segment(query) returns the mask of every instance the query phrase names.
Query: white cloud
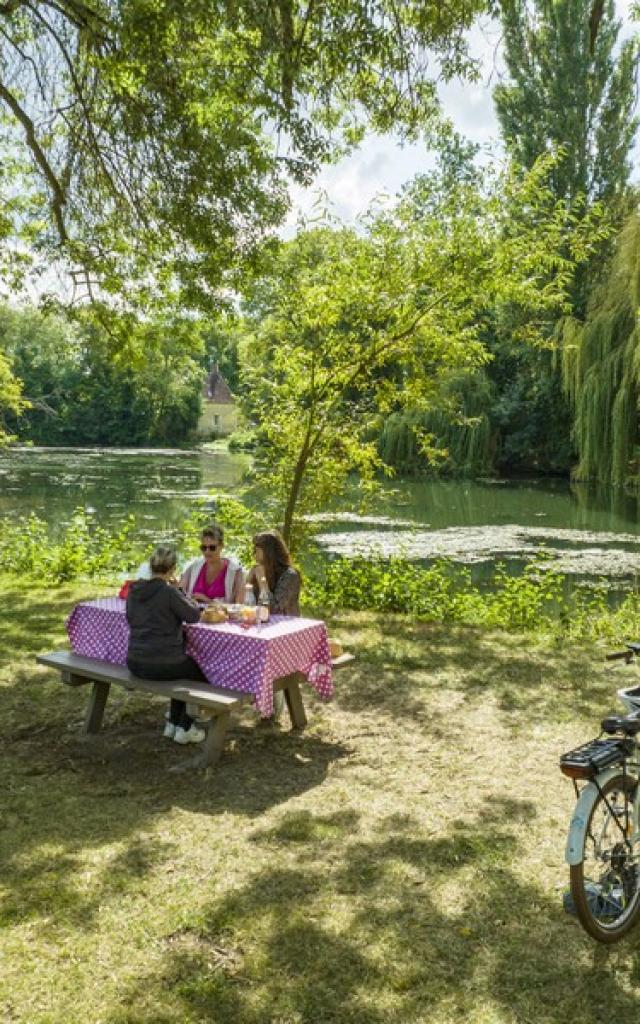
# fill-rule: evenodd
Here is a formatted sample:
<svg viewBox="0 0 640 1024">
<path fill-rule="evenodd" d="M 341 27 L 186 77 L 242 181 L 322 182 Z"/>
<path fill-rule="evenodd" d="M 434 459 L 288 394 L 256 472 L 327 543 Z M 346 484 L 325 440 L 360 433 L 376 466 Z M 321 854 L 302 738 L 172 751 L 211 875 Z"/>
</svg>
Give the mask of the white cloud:
<svg viewBox="0 0 640 1024">
<path fill-rule="evenodd" d="M 354 223 L 378 194 L 395 195 L 403 185 L 416 174 L 430 169 L 434 164 L 433 154 L 425 144 L 402 145 L 392 136 L 368 136 L 357 151 L 337 164 L 322 170 L 309 189 L 292 188 L 292 209 L 280 233 L 287 238 L 294 234 L 300 217 L 311 217 L 318 204 L 342 222 Z M 499 148 L 499 130 L 491 96 L 492 90 L 503 72 L 500 54 L 501 29 L 498 23 L 486 20 L 473 28 L 469 35 L 470 52 L 481 61 L 480 80 L 475 83 L 454 81 L 440 85 L 439 93 L 444 110 L 459 131 L 471 141 L 485 147 Z M 633 0 L 616 0 L 617 12 L 623 23 L 621 38 L 628 38 L 639 29 L 630 17 Z M 636 164 L 640 165 L 639 149 Z"/>
</svg>

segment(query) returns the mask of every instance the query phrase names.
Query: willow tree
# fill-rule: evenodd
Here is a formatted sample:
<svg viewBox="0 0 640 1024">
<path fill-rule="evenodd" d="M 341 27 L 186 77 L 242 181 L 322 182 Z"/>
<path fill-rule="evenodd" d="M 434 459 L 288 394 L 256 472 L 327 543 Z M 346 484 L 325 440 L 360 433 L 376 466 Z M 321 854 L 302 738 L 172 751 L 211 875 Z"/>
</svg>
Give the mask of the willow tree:
<svg viewBox="0 0 640 1024">
<path fill-rule="evenodd" d="M 383 463 L 404 474 L 423 474 L 427 471 L 470 476 L 489 471 L 492 465 L 494 440 L 489 411 L 495 398 L 494 390 L 485 371 L 462 372 L 454 370 L 450 375 L 444 375 L 441 386 L 433 397 L 432 407 L 424 410 L 395 411 L 384 420 L 379 442 L 379 451 Z M 427 447 L 421 440 L 428 439 Z"/>
<path fill-rule="evenodd" d="M 628 184 L 631 167 L 630 155 L 637 128 L 636 107 L 638 44 L 634 38 L 619 42 L 621 23 L 612 0 L 500 0 L 505 76 L 492 95 L 508 155 L 527 168 L 544 152 L 561 152 L 565 156 L 555 164 L 550 183 L 557 198 L 569 202 L 583 195 L 587 209 L 592 202 L 602 202 L 615 234 L 628 208 Z M 551 342 L 546 352 L 507 343 L 495 347 L 496 358 L 489 372 L 497 389 L 493 423 L 502 439 L 501 450 L 503 463 L 556 470 L 569 470 L 574 458 L 571 446 L 571 413 L 562 390 L 559 362 Z M 611 250 L 606 240 L 577 272 L 571 291 L 572 314 L 584 320 L 590 290 L 598 280 Z"/>
<path fill-rule="evenodd" d="M 616 251 L 606 279 L 594 292 L 585 324 L 569 318 L 564 324 L 563 363 L 564 380 L 574 413 L 574 435 L 579 457 L 575 474 L 578 479 L 591 479 L 619 485 L 631 480 L 638 484 L 640 466 L 638 409 L 640 402 L 640 331 L 636 314 L 640 305 L 640 215 L 634 213 L 627 221 L 619 237 Z"/>
</svg>

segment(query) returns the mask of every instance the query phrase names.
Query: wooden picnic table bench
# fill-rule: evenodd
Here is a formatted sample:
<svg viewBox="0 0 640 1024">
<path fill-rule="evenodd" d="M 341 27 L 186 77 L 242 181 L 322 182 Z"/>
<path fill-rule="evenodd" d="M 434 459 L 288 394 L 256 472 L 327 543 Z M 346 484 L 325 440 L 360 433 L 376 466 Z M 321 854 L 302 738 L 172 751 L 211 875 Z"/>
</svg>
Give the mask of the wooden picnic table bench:
<svg viewBox="0 0 640 1024">
<path fill-rule="evenodd" d="M 169 699 L 173 698 L 184 701 L 211 717 L 201 753 L 196 760 L 197 767 L 205 767 L 215 763 L 221 755 L 232 712 L 252 699 L 252 694 L 214 686 L 209 683 L 185 680 L 155 682 L 138 678 L 123 666 L 61 650 L 37 655 L 36 662 L 60 672 L 63 683 L 74 687 L 93 683 L 82 730 L 85 735 L 99 733 L 111 684 L 120 685 L 126 690 L 143 692 Z M 304 678 L 301 673 L 296 672 L 276 680 L 273 685 L 274 693 L 283 692 L 293 729 L 303 729 L 307 723 L 299 682 Z M 352 659 L 353 655 L 343 655 L 333 660 L 334 667 L 339 667 Z"/>
</svg>

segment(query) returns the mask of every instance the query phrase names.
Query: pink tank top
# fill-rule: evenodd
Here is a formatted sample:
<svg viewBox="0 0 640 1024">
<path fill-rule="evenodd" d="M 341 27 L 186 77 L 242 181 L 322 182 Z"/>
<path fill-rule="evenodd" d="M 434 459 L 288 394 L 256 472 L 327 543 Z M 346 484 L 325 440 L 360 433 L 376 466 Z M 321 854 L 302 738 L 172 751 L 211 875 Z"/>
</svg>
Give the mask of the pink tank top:
<svg viewBox="0 0 640 1024">
<path fill-rule="evenodd" d="M 207 567 L 205 562 L 199 574 L 194 587 L 194 592 L 203 593 L 210 599 L 220 598 L 225 599 L 225 578 L 228 565 L 228 561 L 223 561 L 223 568 L 209 585 L 206 581 L 206 573 Z"/>
</svg>

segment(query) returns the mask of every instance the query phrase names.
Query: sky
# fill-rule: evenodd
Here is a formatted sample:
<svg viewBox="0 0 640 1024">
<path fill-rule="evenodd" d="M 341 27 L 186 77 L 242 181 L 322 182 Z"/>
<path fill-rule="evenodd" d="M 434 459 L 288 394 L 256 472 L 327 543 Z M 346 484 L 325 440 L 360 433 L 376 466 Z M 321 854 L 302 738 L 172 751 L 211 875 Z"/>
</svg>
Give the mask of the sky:
<svg viewBox="0 0 640 1024">
<path fill-rule="evenodd" d="M 371 136 L 366 138 L 357 151 L 337 164 L 322 170 L 311 187 L 304 189 L 297 187 L 291 188 L 292 207 L 282 231 L 283 237 L 292 237 L 301 217 L 312 216 L 313 207 L 320 201 L 337 219 L 352 224 L 377 195 L 395 195 L 404 183 L 417 174 L 433 167 L 433 156 L 424 144 L 400 146 L 392 136 Z M 490 92 L 500 79 L 502 67 L 500 55 L 500 25 L 486 18 L 469 32 L 470 53 L 481 61 L 481 76 L 477 83 L 454 81 L 441 86 L 439 92 L 444 112 L 453 122 L 457 130 L 469 140 L 482 146 L 498 148 L 499 132 Z M 623 23 L 621 39 L 630 36 L 639 26 L 631 22 L 629 16 L 632 0 L 616 0 L 617 12 Z M 640 166 L 640 150 L 636 146 L 637 162 Z"/>
</svg>

